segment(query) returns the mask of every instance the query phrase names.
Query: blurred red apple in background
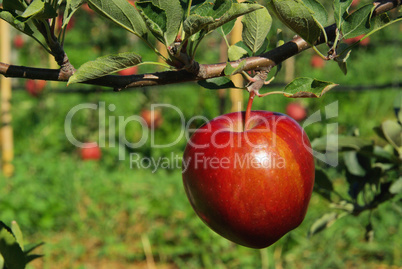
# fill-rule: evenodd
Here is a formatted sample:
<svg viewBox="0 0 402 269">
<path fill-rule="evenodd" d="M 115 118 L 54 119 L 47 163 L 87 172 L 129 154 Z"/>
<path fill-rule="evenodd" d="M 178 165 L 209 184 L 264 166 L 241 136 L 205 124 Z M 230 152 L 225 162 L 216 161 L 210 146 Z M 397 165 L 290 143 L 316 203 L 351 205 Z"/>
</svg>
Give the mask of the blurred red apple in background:
<svg viewBox="0 0 402 269">
<path fill-rule="evenodd" d="M 183 158 L 183 183 L 188 198 L 197 215 L 213 230 L 222 236 L 238 244 L 254 248 L 264 248 L 274 243 L 291 230 L 299 226 L 304 219 L 312 192 L 314 183 L 315 169 L 313 156 L 309 151 L 310 145 L 308 137 L 302 128 L 291 118 L 283 114 L 264 111 L 251 111 L 249 125 L 249 129 L 244 130 L 244 112 L 236 112 L 219 116 L 200 128 L 193 134 L 186 147 Z"/>
<path fill-rule="evenodd" d="M 19 49 L 23 47 L 25 43 L 24 39 L 22 35 L 16 35 L 14 38 L 13 43 L 15 48 Z"/>
<path fill-rule="evenodd" d="M 87 142 L 89 143 L 85 143 L 83 147 L 80 150 L 81 159 L 84 160 L 98 160 L 100 159 L 102 154 L 100 149 L 96 142 Z"/>
<path fill-rule="evenodd" d="M 121 75 L 124 76 L 137 74 L 138 70 L 138 67 L 136 66 L 132 66 L 132 67 L 122 70 L 118 72 L 120 76 Z"/>
<path fill-rule="evenodd" d="M 160 110 L 153 110 L 143 109 L 140 114 L 141 117 L 143 118 L 147 125 L 149 129 L 156 129 L 160 127 L 163 122 L 163 119 L 162 114 Z"/>
<path fill-rule="evenodd" d="M 81 6 L 83 9 L 84 10 L 89 14 L 91 15 L 95 13 L 95 11 L 90 8 L 86 2 L 85 4 L 84 4 Z"/>
<path fill-rule="evenodd" d="M 66 27 L 67 32 L 68 31 L 74 28 L 75 22 L 75 18 L 73 17 L 71 17 Z M 62 28 L 63 24 L 63 17 L 62 15 L 57 18 L 57 28 L 60 29 Z"/>
<path fill-rule="evenodd" d="M 319 69 L 324 68 L 324 67 L 326 63 L 326 62 L 323 58 L 318 55 L 313 55 L 311 58 L 311 59 L 310 63 L 313 68 Z"/>
<path fill-rule="evenodd" d="M 346 39 L 344 39 L 344 42 L 349 45 L 353 44 L 357 42 L 362 38 L 364 37 L 364 35 L 360 35 L 352 38 Z M 361 46 L 367 46 L 370 42 L 370 37 L 368 37 L 364 39 L 358 44 Z"/>
<path fill-rule="evenodd" d="M 353 0 L 351 4 L 351 7 L 355 7 L 359 4 L 360 0 Z"/>
<path fill-rule="evenodd" d="M 47 82 L 44 80 L 30 80 L 30 79 L 26 81 L 25 87 L 29 94 L 34 97 L 38 97 L 42 92 Z"/>
<path fill-rule="evenodd" d="M 307 117 L 307 110 L 304 106 L 297 102 L 291 102 L 293 103 L 289 103 L 286 108 L 286 114 L 290 116 L 292 118 L 299 122 L 303 120 Z"/>
</svg>

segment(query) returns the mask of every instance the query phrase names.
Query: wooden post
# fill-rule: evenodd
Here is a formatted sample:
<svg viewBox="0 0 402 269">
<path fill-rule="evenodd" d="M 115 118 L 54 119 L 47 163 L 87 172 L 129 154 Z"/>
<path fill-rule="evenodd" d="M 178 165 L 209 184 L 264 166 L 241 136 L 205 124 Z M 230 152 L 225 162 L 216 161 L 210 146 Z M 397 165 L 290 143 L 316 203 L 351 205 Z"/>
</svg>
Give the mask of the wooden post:
<svg viewBox="0 0 402 269">
<path fill-rule="evenodd" d="M 288 59 L 284 62 L 285 72 L 285 83 L 289 83 L 294 79 L 295 75 L 295 57 L 292 57 Z"/>
<path fill-rule="evenodd" d="M 219 114 L 221 115 L 225 113 L 226 95 L 226 89 L 220 89 L 218 90 L 219 106 Z M 220 44 L 220 59 L 219 57 L 220 62 L 225 62 L 228 60 L 227 51 L 228 49 L 225 40 L 222 40 Z"/>
<path fill-rule="evenodd" d="M 230 93 L 230 97 L 232 105 L 231 108 L 231 112 L 234 112 L 243 110 L 243 90 L 241 89 L 231 89 Z M 233 45 L 238 42 L 242 40 L 242 29 L 241 18 L 237 18 L 235 25 L 231 33 L 231 44 Z M 237 86 L 243 87 L 243 79 L 242 75 L 238 74 L 231 77 L 232 81 Z"/>
<path fill-rule="evenodd" d="M 2 163 L 2 169 L 5 176 L 9 177 L 13 175 L 14 171 L 14 167 L 12 161 L 14 156 L 13 147 L 13 132 L 11 124 L 12 117 L 11 112 L 11 79 L 2 76 L 0 79 L 1 101 L 1 122 L 0 137 L 2 141 L 1 145 Z M 10 53 L 11 49 L 10 40 L 10 28 L 7 22 L 0 20 L 0 62 L 10 63 Z"/>
</svg>

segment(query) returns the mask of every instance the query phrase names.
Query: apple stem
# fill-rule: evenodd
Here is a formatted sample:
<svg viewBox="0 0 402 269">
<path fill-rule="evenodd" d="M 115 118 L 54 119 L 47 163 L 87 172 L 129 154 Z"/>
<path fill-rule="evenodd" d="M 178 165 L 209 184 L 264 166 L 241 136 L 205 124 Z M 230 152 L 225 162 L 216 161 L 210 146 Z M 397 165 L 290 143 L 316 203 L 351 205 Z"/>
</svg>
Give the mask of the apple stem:
<svg viewBox="0 0 402 269">
<path fill-rule="evenodd" d="M 253 91 L 251 91 L 249 97 L 247 106 L 245 115 L 244 128 L 245 131 L 248 130 L 249 121 L 251 113 L 252 104 L 255 96 L 257 94 Z"/>
</svg>

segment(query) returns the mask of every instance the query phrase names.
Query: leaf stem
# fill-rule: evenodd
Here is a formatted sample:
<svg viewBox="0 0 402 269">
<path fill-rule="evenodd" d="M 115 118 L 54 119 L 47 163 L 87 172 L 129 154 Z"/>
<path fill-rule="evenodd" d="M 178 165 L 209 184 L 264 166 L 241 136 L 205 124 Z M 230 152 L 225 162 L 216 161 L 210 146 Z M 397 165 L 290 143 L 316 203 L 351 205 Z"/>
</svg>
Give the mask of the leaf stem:
<svg viewBox="0 0 402 269">
<path fill-rule="evenodd" d="M 327 57 L 322 54 L 316 47 L 317 46 L 312 46 L 312 48 L 319 56 L 325 60 L 327 60 Z"/>
</svg>

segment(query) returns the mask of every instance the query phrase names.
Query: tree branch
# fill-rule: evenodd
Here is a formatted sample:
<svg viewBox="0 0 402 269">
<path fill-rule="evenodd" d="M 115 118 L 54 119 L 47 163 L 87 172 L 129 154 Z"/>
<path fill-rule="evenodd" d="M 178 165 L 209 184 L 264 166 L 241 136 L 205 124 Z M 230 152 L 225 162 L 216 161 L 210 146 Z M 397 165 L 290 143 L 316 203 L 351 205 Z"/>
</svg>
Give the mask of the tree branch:
<svg viewBox="0 0 402 269">
<path fill-rule="evenodd" d="M 84 84 L 88 84 L 111 87 L 117 89 L 164 85 L 178 83 L 203 80 L 211 78 L 225 76 L 224 71 L 227 63 L 220 63 L 216 64 L 200 64 L 197 75 L 184 69 L 180 70 L 160 72 L 149 74 L 145 74 L 125 76 L 108 75 L 100 78 L 83 82 Z M 299 53 L 310 48 L 310 45 L 300 37 L 295 37 L 294 39 L 270 51 L 258 56 L 245 58 L 229 63 L 235 68 L 244 61 L 244 68 L 238 72 L 254 70 L 264 70 L 268 71 L 278 64 Z M 72 74 L 71 72 L 67 72 L 60 70 L 35 68 L 5 64 L 0 62 L 0 73 L 6 77 L 11 77 L 37 79 L 56 81 L 67 81 Z M 386 0 L 374 2 L 376 6 L 373 16 L 381 14 L 397 7 L 401 5 L 402 0 Z M 324 28 L 329 41 L 334 41 L 336 32 L 336 24 Z M 315 44 L 318 45 L 325 43 L 323 34 Z"/>
</svg>

